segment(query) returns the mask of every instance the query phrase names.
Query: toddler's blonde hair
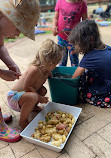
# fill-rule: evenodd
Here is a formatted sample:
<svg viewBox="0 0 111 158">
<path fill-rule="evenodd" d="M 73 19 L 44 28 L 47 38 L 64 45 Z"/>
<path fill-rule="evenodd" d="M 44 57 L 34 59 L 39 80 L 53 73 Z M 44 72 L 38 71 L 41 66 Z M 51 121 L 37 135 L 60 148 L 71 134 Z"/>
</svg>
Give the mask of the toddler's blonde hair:
<svg viewBox="0 0 111 158">
<path fill-rule="evenodd" d="M 42 44 L 36 55 L 36 56 L 34 60 L 30 65 L 40 66 L 45 65 L 52 62 L 54 64 L 58 64 L 62 57 L 63 52 L 63 48 L 59 45 L 54 42 L 54 41 L 50 39 L 46 39 Z"/>
</svg>

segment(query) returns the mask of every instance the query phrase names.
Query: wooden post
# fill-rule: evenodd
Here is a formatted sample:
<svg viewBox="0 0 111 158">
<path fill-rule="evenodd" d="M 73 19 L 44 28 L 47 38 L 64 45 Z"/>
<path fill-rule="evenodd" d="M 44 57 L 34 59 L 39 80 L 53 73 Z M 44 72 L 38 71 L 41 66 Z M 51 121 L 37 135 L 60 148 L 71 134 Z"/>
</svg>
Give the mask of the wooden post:
<svg viewBox="0 0 111 158">
<path fill-rule="evenodd" d="M 97 3 L 110 2 L 111 2 L 111 0 L 87 0 L 87 4 L 92 4 Z"/>
</svg>

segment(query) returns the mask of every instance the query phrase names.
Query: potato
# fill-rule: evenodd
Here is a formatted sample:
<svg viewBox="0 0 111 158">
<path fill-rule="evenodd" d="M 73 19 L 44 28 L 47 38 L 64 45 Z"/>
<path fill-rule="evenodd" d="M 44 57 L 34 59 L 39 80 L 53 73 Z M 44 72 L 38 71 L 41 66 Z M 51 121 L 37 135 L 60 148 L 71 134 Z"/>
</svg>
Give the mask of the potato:
<svg viewBox="0 0 111 158">
<path fill-rule="evenodd" d="M 39 129 L 37 128 L 36 127 L 35 132 L 39 132 Z"/>
<path fill-rule="evenodd" d="M 62 112 L 62 114 L 66 114 L 66 112 Z"/>
<path fill-rule="evenodd" d="M 44 120 L 43 123 L 44 127 L 46 124 L 46 122 Z"/>
<path fill-rule="evenodd" d="M 51 136 L 47 135 L 42 135 L 40 139 L 42 141 L 48 143 L 46 142 L 50 142 L 51 138 Z"/>
<path fill-rule="evenodd" d="M 72 127 L 72 124 L 70 123 L 69 122 L 69 127 L 73 128 Z"/>
<path fill-rule="evenodd" d="M 60 120 L 62 123 L 67 120 L 64 118 L 60 118 Z"/>
<path fill-rule="evenodd" d="M 66 124 L 60 123 L 62 124 L 60 124 L 55 127 L 59 130 L 64 130 L 62 129 L 66 128 Z"/>
<path fill-rule="evenodd" d="M 70 114 L 71 113 L 67 113 L 66 116 L 68 118 Z"/>
<path fill-rule="evenodd" d="M 63 124 L 67 124 L 66 120 L 65 122 L 64 120 Z"/>
<path fill-rule="evenodd" d="M 43 125 L 43 121 L 40 120 L 38 123 L 38 124 L 42 123 Z"/>
<path fill-rule="evenodd" d="M 43 125 L 43 129 L 44 131 L 46 127 L 44 126 L 46 125 Z"/>
<path fill-rule="evenodd" d="M 70 127 L 67 127 L 66 130 L 69 134 L 70 131 Z"/>
<path fill-rule="evenodd" d="M 57 141 L 57 140 L 61 139 L 61 135 L 57 133 L 53 133 L 55 134 L 52 134 L 52 138 Z"/>
<path fill-rule="evenodd" d="M 43 129 L 40 130 L 40 131 L 42 135 L 45 134 L 45 130 Z"/>
<path fill-rule="evenodd" d="M 50 125 L 46 125 L 47 128 L 52 128 L 54 126 Z"/>
<path fill-rule="evenodd" d="M 66 139 L 66 136 L 64 134 L 62 137 L 62 143 L 64 143 Z"/>
<path fill-rule="evenodd" d="M 58 133 L 62 135 L 63 135 L 64 131 L 62 130 L 58 130 Z"/>
<path fill-rule="evenodd" d="M 37 128 L 36 126 L 35 131 L 38 130 L 38 126 Z"/>
<path fill-rule="evenodd" d="M 51 143 L 53 145 L 59 147 L 62 143 L 62 138 L 57 141 L 52 140 Z"/>
<path fill-rule="evenodd" d="M 41 133 L 39 132 L 34 132 L 33 137 L 33 138 L 38 139 L 41 137 Z"/>
<path fill-rule="evenodd" d="M 55 127 L 53 128 L 46 128 L 45 131 L 46 134 L 51 134 L 56 133 L 56 128 Z"/>
<path fill-rule="evenodd" d="M 47 124 L 52 125 L 56 125 L 59 121 L 56 119 L 50 119 L 47 123 Z"/>
<path fill-rule="evenodd" d="M 72 126 L 68 126 L 66 129 L 66 131 L 69 131 L 71 130 Z M 69 133 L 70 132 L 68 132 L 68 133 Z"/>
<path fill-rule="evenodd" d="M 74 124 L 75 120 L 75 118 L 72 118 L 72 124 Z"/>
<path fill-rule="evenodd" d="M 67 123 L 71 123 L 73 121 L 69 118 L 67 118 L 66 121 Z"/>
<path fill-rule="evenodd" d="M 68 133 L 65 129 L 64 131 L 64 134 L 67 138 L 68 134 Z"/>
<path fill-rule="evenodd" d="M 54 114 L 54 116 L 57 120 L 58 119 L 61 117 L 61 114 Z"/>
<path fill-rule="evenodd" d="M 71 114 L 69 114 L 69 118 L 72 119 L 73 117 L 73 115 Z"/>
<path fill-rule="evenodd" d="M 54 114 L 55 112 L 56 111 L 52 111 L 51 114 Z"/>
<path fill-rule="evenodd" d="M 48 112 L 47 115 L 48 116 L 50 116 L 52 114 Z"/>
<path fill-rule="evenodd" d="M 41 123 L 39 123 L 38 126 L 39 129 L 43 128 L 43 124 Z"/>
<path fill-rule="evenodd" d="M 63 112 L 59 111 L 56 111 L 57 114 L 61 114 Z"/>
<path fill-rule="evenodd" d="M 62 118 L 65 118 L 67 116 L 64 114 L 62 114 Z"/>
</svg>

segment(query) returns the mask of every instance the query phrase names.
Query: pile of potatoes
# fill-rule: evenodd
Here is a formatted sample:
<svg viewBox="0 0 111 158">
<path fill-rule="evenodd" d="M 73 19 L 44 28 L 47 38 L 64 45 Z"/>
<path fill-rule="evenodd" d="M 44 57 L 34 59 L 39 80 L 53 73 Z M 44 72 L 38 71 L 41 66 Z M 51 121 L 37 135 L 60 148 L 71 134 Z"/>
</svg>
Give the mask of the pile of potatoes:
<svg viewBox="0 0 111 158">
<path fill-rule="evenodd" d="M 46 142 L 46 143 L 51 141 L 51 144 L 55 146 L 60 147 L 61 144 L 65 142 L 67 136 L 71 129 L 73 124 L 74 124 L 75 120 L 74 116 L 72 114 L 59 111 L 54 112 L 53 110 L 51 113 L 48 112 L 45 117 L 45 121 L 40 121 L 38 122 L 38 126 L 39 127 L 35 128 L 35 132 L 31 135 L 32 138 L 42 140 L 40 141 Z"/>
</svg>

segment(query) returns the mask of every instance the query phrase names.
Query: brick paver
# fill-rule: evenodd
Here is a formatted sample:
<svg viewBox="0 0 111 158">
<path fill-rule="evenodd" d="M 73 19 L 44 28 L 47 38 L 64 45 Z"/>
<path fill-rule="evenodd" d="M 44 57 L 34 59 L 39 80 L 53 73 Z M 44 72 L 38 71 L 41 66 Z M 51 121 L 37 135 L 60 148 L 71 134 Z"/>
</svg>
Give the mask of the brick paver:
<svg viewBox="0 0 111 158">
<path fill-rule="evenodd" d="M 65 147 L 62 152 L 58 153 L 47 149 L 30 143 L 23 139 L 22 138 L 19 142 L 13 143 L 8 143 L 1 141 L 0 142 L 0 158 L 34 158 L 47 158 L 45 157 L 52 158 L 58 158 L 56 157 L 63 158 L 110 158 L 111 156 L 111 109 L 101 109 L 92 105 L 87 104 L 85 105 L 77 105 L 83 109 L 81 114 L 71 135 Z M 35 55 L 43 40 L 47 38 L 50 38 L 56 41 L 57 39 L 50 34 L 48 35 L 46 34 L 42 35 L 37 35 L 36 37 L 36 41 L 34 42 L 26 38 L 24 39 L 20 39 L 14 43 L 9 43 L 5 45 L 8 49 L 11 56 L 20 68 L 22 73 L 26 70 L 28 65 L 32 60 L 35 56 Z M 3 114 L 4 113 L 8 112 L 12 113 L 13 118 L 13 122 L 9 125 L 11 126 L 19 128 L 18 123 L 20 113 L 12 111 L 8 106 L 7 103 L 6 96 L 11 87 L 15 84 L 16 81 L 12 82 L 7 82 L 0 79 L 0 101 Z M 111 27 L 102 27 L 100 29 L 102 36 L 103 41 L 107 44 L 111 45 Z M 48 96 L 51 101 L 49 89 L 47 81 L 45 84 L 46 88 L 47 86 L 48 92 L 47 96 Z M 6 68 L 6 67 L 1 61 L 0 63 L 0 67 L 2 68 Z M 32 118 L 35 115 L 31 115 Z M 80 58 L 81 60 L 81 55 Z"/>
</svg>

